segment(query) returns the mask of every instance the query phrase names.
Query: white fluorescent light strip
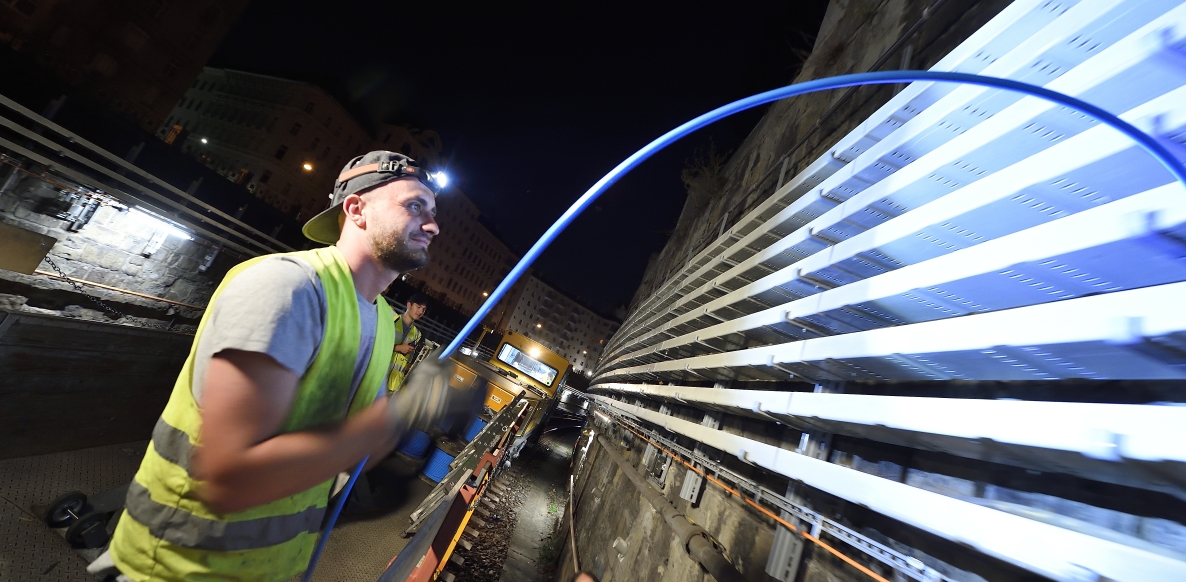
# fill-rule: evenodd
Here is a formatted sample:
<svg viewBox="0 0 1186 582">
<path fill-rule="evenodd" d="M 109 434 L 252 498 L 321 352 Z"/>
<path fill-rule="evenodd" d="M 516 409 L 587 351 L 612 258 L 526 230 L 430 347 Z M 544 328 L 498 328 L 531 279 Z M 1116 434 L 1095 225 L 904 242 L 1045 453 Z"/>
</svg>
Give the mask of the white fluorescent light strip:
<svg viewBox="0 0 1186 582">
<path fill-rule="evenodd" d="M 1074 582 L 1093 579 L 1090 574 L 1121 582 L 1179 582 L 1186 579 L 1186 563 L 1162 555 L 974 504 L 816 459 L 784 449 L 603 397 L 593 396 L 598 402 L 721 450 L 752 464 L 780 474 L 905 523 L 1056 580 Z"/>
<path fill-rule="evenodd" d="M 1086 165 L 1122 151 L 1138 147 L 1125 136 L 1108 126 L 1101 125 L 1092 128 L 936 200 L 865 231 L 798 262 L 713 300 L 668 322 L 665 326 L 623 345 L 634 346 L 669 328 L 686 323 L 745 298 L 769 290 L 798 278 L 798 272 L 809 273 L 889 243 L 908 237 L 929 226 L 940 224 L 993 202 L 1013 196 L 1029 186 L 1046 182 Z M 914 173 L 914 163 L 889 178 L 871 186 L 802 229 L 743 262 L 718 280 L 724 282 L 734 273 L 740 273 L 796 244 L 810 238 L 811 229 L 822 230 L 890 194 L 889 187 L 900 176 Z M 1186 87 L 1180 87 L 1122 114 L 1122 118 L 1146 129 L 1158 120 L 1180 119 L 1186 111 Z M 982 124 L 956 139 L 973 139 L 981 128 L 991 131 L 996 124 Z M 948 157 L 948 152 L 958 148 L 948 147 L 927 156 Z M 1167 171 L 1166 181 L 1172 180 Z"/>
<path fill-rule="evenodd" d="M 785 322 L 788 317 L 801 318 L 849 306 L 885 299 L 915 290 L 948 283 L 1009 268 L 1020 263 L 1034 262 L 1148 234 L 1154 231 L 1173 228 L 1186 222 L 1186 198 L 1180 184 L 1173 183 L 1064 218 L 919 263 L 695 331 L 622 356 L 606 364 L 606 371 L 629 360 L 650 356 L 662 351 L 705 340 Z M 813 271 L 819 267 L 810 264 L 819 254 L 804 261 L 803 271 Z"/>
<path fill-rule="evenodd" d="M 170 223 L 163 219 L 153 215 L 146 211 L 138 208 L 129 209 L 129 215 L 136 224 L 145 230 L 154 231 L 160 230 L 166 232 L 168 236 L 173 236 L 187 240 L 194 239 L 190 233 Z"/>
<path fill-rule="evenodd" d="M 1086 342 L 1108 342 L 1122 346 L 1142 339 L 1186 331 L 1186 309 L 1182 309 L 1182 297 L 1186 296 L 1186 283 L 1174 283 L 1000 311 L 800 341 L 624 368 L 603 373 L 597 379 L 659 372 L 749 366 L 770 366 L 778 364 L 893 356 L 897 354 L 938 354 L 969 351 L 988 351 L 983 357 L 991 358 L 993 348 L 1000 346 L 1053 346 Z M 1127 379 L 1163 378 L 1167 377 L 1186 378 L 1186 370 L 1151 364 L 1147 368 L 1132 373 Z"/>
<path fill-rule="evenodd" d="M 639 395 L 699 404 L 734 408 L 746 411 L 867 426 L 878 426 L 911 432 L 969 439 L 989 439 L 998 443 L 1081 453 L 1089 457 L 1115 461 L 1129 459 L 1152 462 L 1186 462 L 1186 411 L 1186 407 L 1169 406 L 910 397 L 701 388 L 687 386 L 609 383 L 594 388 L 629 395 Z"/>
<path fill-rule="evenodd" d="M 982 123 L 860 193 L 783 240 L 750 257 L 652 316 L 648 323 L 670 314 L 684 304 L 780 253 L 790 247 L 809 239 L 811 230 L 821 231 L 862 210 L 870 204 L 893 194 L 895 188 L 921 183 L 931 172 L 938 170 L 1056 106 L 1046 101 L 1028 96 L 992 117 L 993 123 Z M 1186 24 L 1186 6 L 1178 6 L 1046 85 L 1050 88 L 1071 95 L 1079 95 L 1147 59 L 1155 57 L 1165 49 L 1162 31 Z M 971 100 L 990 90 L 982 87 L 960 86 L 864 153 L 855 161 L 829 177 L 808 202 L 877 163 L 895 149 L 924 133 Z M 1059 19 L 1061 36 L 1049 42 L 1046 35 L 1036 35 L 1032 41 L 985 69 L 983 73 L 1007 77 L 1035 60 L 1033 49 L 1052 46 L 1080 30 L 1102 15 L 1113 2 L 1086 2 L 1067 12 L 1076 16 Z M 801 200 L 785 209 L 742 240 L 752 241 L 791 216 L 804 205 Z M 669 323 L 633 339 L 630 345 L 635 345 L 675 324 Z M 694 310 L 683 315 L 702 315 Z M 622 349 L 616 345 L 611 357 Z"/>
<path fill-rule="evenodd" d="M 1059 18 L 1074 1 L 1055 4 L 1042 0 L 1021 0 L 1011 4 L 937 63 L 930 70 L 994 74 L 994 69 L 985 70 L 1029 38 L 1040 34 L 1043 38 L 1066 38 L 1069 33 L 1065 30 L 1078 24 Z M 864 141 L 877 141 L 868 135 L 891 119 L 899 119 L 906 111 L 914 108 L 912 102 L 925 92 L 936 89 L 945 94 L 956 87 L 949 84 L 928 83 L 911 83 L 877 111 L 862 125 L 845 136 L 831 150 L 793 178 L 782 188 L 739 221 L 733 228 L 697 254 L 687 265 L 695 265 L 716 247 L 728 243 L 734 232 L 739 230 L 780 200 L 800 195 L 800 186 L 812 179 L 823 180 L 846 162 L 838 160 L 835 152 L 844 152 Z M 667 298 L 679 291 L 679 281 L 694 281 L 720 262 L 719 256 L 686 278 L 676 275 L 632 313 L 622 327 L 629 329 L 635 325 L 635 319 L 661 300 L 664 304 Z M 747 237 L 736 246 L 741 249 L 754 239 Z M 766 221 L 766 225 L 779 223 Z"/>
</svg>

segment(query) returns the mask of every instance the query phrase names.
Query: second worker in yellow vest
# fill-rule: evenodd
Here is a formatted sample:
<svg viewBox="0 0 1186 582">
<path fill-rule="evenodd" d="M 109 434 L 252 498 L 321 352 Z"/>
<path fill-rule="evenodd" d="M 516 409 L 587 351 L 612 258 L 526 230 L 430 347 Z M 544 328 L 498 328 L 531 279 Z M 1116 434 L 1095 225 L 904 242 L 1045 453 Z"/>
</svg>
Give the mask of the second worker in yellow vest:
<svg viewBox="0 0 1186 582">
<path fill-rule="evenodd" d="M 390 375 L 387 386 L 389 394 L 399 390 L 409 369 L 409 361 L 422 337 L 421 331 L 413 324 L 425 315 L 427 308 L 427 297 L 421 293 L 416 292 L 407 301 L 404 313 L 395 317 L 394 326 L 395 344 L 392 359 Z"/>
</svg>

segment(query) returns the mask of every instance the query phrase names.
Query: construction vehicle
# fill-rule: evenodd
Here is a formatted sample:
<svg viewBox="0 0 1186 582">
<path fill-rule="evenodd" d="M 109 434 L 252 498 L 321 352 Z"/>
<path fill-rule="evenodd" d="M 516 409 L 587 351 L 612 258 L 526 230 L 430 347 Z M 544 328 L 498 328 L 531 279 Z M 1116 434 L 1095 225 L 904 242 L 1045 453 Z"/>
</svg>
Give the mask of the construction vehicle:
<svg viewBox="0 0 1186 582">
<path fill-rule="evenodd" d="M 452 387 L 461 390 L 484 390 L 486 395 L 482 412 L 479 416 L 484 425 L 521 394 L 527 403 L 526 421 L 517 427 L 515 442 L 511 445 L 512 456 L 520 450 L 546 420 L 548 415 L 554 407 L 557 393 L 571 369 L 571 364 L 564 358 L 542 345 L 519 333 L 507 331 L 490 357 L 484 360 L 475 349 L 465 349 L 451 357 L 455 366 L 449 382 Z"/>
</svg>

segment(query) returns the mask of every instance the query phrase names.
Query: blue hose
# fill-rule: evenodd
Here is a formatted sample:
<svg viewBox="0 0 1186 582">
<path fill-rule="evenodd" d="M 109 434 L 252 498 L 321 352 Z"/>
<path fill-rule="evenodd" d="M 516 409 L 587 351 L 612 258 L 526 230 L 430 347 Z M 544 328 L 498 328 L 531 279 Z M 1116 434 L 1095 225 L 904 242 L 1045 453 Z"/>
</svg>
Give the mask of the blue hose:
<svg viewBox="0 0 1186 582">
<path fill-rule="evenodd" d="M 1180 182 L 1186 187 L 1186 167 L 1154 138 L 1109 112 L 1084 101 L 1041 87 L 1013 80 L 964 73 L 908 70 L 873 72 L 838 76 L 795 84 L 754 95 L 720 107 L 684 123 L 651 142 L 627 158 L 599 180 L 549 227 L 490 295 L 439 357 L 444 360 L 454 354 L 468 335 L 473 332 L 484 318 L 559 234 L 609 187 L 634 167 L 677 140 L 720 119 L 745 110 L 785 98 L 821 91 L 862 85 L 895 84 L 922 81 L 950 82 L 998 88 L 1041 98 L 1088 114 L 1128 136 L 1157 159 Z M 330 518 L 311 559 L 303 581 L 308 582 L 343 504 L 366 461 L 365 459 L 355 470 Z"/>
<path fill-rule="evenodd" d="M 466 338 L 554 239 L 610 186 L 637 165 L 680 138 L 729 115 L 784 98 L 826 90 L 872 84 L 894 84 L 918 81 L 953 82 L 999 88 L 1042 98 L 1088 114 L 1128 136 L 1153 155 L 1180 181 L 1186 186 L 1186 168 L 1164 146 L 1140 130 L 1103 109 L 1069 96 L 1045 88 L 1011 80 L 963 73 L 928 71 L 885 71 L 838 76 L 790 85 L 739 100 L 704 114 L 677 127 L 638 150 L 599 180 L 566 211 L 537 241 L 487 299 L 440 356 L 446 358 L 452 355 Z"/>
<path fill-rule="evenodd" d="M 302 582 L 311 582 L 312 576 L 324 550 L 331 532 L 355 483 L 369 459 L 369 455 L 361 461 L 354 469 L 347 483 L 341 492 L 326 523 L 325 531 L 320 537 L 311 556 L 308 566 L 302 578 Z"/>
</svg>

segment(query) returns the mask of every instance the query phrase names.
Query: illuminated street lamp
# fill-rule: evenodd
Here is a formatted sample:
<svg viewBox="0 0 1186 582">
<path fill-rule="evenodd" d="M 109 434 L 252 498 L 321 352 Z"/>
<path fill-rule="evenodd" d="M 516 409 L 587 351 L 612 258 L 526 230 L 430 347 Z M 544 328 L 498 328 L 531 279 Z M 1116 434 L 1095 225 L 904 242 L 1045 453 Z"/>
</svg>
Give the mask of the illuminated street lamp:
<svg viewBox="0 0 1186 582">
<path fill-rule="evenodd" d="M 206 144 L 208 143 L 208 139 L 206 138 L 201 138 L 200 141 L 202 144 Z"/>
<path fill-rule="evenodd" d="M 312 164 L 308 162 L 305 162 L 302 166 L 303 170 L 307 172 L 311 172 L 314 168 Z"/>
<path fill-rule="evenodd" d="M 484 297 L 488 297 L 488 292 L 482 292 L 482 296 Z"/>
<path fill-rule="evenodd" d="M 537 323 L 536 326 L 537 329 L 542 329 L 542 325 L 541 323 Z"/>
</svg>

